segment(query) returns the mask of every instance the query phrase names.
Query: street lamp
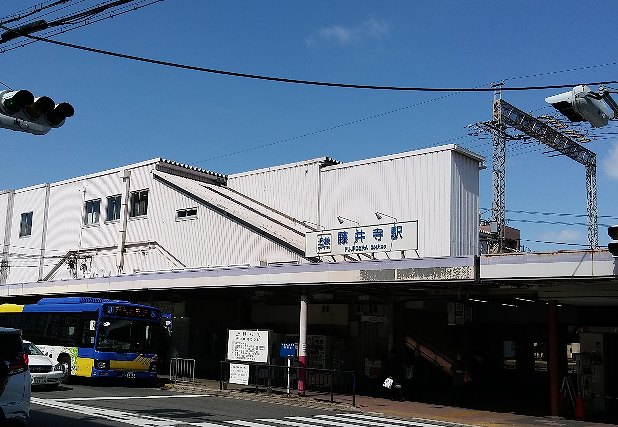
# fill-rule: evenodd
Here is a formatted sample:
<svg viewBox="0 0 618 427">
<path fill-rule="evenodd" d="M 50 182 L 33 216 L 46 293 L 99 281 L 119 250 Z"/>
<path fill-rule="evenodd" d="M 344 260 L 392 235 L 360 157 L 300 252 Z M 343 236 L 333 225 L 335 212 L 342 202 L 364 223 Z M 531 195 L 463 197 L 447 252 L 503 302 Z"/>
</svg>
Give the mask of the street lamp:
<svg viewBox="0 0 618 427">
<path fill-rule="evenodd" d="M 345 221 L 347 221 L 355 223 L 360 227 L 361 226 L 359 222 L 348 218 L 346 218 L 342 216 L 338 216 L 337 219 L 341 225 Z"/>
<path fill-rule="evenodd" d="M 398 222 L 397 218 L 393 216 L 379 212 L 375 212 L 376 218 L 379 220 L 381 220 L 383 216 L 389 217 L 389 218 L 393 219 L 395 223 Z"/>
</svg>

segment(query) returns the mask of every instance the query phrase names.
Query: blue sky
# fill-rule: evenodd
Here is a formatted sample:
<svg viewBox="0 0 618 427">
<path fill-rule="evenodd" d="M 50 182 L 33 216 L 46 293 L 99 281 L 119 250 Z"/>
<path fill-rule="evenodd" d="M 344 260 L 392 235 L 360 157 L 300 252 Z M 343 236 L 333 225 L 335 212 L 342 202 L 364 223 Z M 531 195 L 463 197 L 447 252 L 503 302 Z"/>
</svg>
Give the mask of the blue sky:
<svg viewBox="0 0 618 427">
<path fill-rule="evenodd" d="M 74 104 L 76 113 L 63 127 L 41 137 L 2 129 L 3 163 L 0 188 L 14 188 L 55 181 L 161 156 L 226 174 L 323 156 L 349 161 L 454 142 L 487 157 L 487 169 L 481 172 L 481 208 L 491 208 L 491 140 L 468 135 L 467 125 L 491 119 L 492 92 L 451 94 L 343 89 L 295 85 L 244 79 L 165 67 L 94 54 L 39 42 L 0 54 L 0 81 L 9 86 Z M 148 7 L 55 36 L 58 40 L 128 54 L 208 68 L 297 79 L 379 85 L 442 87 L 487 87 L 490 82 L 505 80 L 508 87 L 618 80 L 615 34 L 610 18 L 618 13 L 616 0 L 576 1 L 571 0 L 498 2 L 494 1 L 314 1 L 308 2 L 165 0 Z M 523 245 L 536 251 L 576 248 L 570 246 L 535 243 L 542 241 L 586 244 L 586 226 L 518 221 L 586 223 L 585 217 L 512 213 L 517 210 L 586 215 L 585 167 L 565 158 L 547 156 L 538 145 L 526 146 L 512 142 L 507 149 L 506 204 L 508 224 L 522 230 Z M 618 139 L 618 122 L 592 133 L 601 137 L 586 146 L 597 154 L 597 180 L 599 224 L 618 223 Z M 543 99 L 563 90 L 507 92 L 503 98 L 525 111 L 540 114 L 555 114 Z M 5 16 L 43 1 L 3 2 L 0 16 Z M 600 244 L 607 244 L 606 227 L 599 227 Z M 90 0 L 79 4 L 81 9 L 99 2 Z"/>
</svg>

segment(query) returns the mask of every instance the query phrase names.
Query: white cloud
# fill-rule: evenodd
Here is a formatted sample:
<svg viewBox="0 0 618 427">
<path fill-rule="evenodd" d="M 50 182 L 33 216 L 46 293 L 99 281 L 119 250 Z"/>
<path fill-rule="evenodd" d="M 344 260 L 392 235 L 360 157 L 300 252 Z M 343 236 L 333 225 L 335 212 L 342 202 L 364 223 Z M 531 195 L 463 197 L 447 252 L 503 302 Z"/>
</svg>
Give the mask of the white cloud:
<svg viewBox="0 0 618 427">
<path fill-rule="evenodd" d="M 354 39 L 354 34 L 353 30 L 345 28 L 341 26 L 334 26 L 329 28 L 323 28 L 318 31 L 317 36 L 322 40 L 333 40 L 337 42 L 341 45 L 345 45 L 350 43 Z"/>
<path fill-rule="evenodd" d="M 603 168 L 608 177 L 612 179 L 618 180 L 618 143 L 614 143 L 610 149 L 608 153 L 607 157 L 604 158 L 603 163 Z"/>
<path fill-rule="evenodd" d="M 334 42 L 339 45 L 343 46 L 359 42 L 366 39 L 374 39 L 379 40 L 389 35 L 390 29 L 387 21 L 372 18 L 356 26 L 348 27 L 338 25 L 322 28 L 307 38 L 307 44 L 313 46 L 322 43 Z"/>
<path fill-rule="evenodd" d="M 566 229 L 561 231 L 553 232 L 546 232 L 541 234 L 541 240 L 558 243 L 567 243 L 586 244 L 588 240 L 587 234 L 577 230 Z"/>
</svg>

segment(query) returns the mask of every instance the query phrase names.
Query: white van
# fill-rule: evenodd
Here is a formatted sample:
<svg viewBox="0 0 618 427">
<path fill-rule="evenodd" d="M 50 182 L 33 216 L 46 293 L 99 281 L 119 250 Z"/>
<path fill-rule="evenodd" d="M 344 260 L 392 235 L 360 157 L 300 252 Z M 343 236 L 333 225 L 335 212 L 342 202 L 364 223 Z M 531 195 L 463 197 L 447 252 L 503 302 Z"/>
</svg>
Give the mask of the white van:
<svg viewBox="0 0 618 427">
<path fill-rule="evenodd" d="M 0 422 L 16 422 L 25 424 L 29 416 L 30 408 L 31 384 L 31 378 L 28 366 L 28 356 L 24 351 L 21 335 L 21 331 L 17 329 L 0 327 Z"/>
</svg>

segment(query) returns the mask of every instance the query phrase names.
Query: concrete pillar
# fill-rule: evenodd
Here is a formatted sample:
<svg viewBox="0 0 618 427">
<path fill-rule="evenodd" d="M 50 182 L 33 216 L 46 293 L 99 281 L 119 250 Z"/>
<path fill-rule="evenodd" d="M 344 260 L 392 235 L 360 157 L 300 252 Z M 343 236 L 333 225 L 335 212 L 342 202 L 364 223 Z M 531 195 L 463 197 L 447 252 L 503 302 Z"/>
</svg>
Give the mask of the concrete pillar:
<svg viewBox="0 0 618 427">
<path fill-rule="evenodd" d="M 551 416 L 558 416 L 560 411 L 559 373 L 560 369 L 559 364 L 559 349 L 557 311 L 557 302 L 553 300 L 548 303 L 548 363 L 550 394 Z"/>
<path fill-rule="evenodd" d="M 307 325 L 307 303 L 308 299 L 306 295 L 301 295 L 300 308 L 300 318 L 298 359 L 300 368 L 302 368 L 306 367 L 306 347 Z M 302 369 L 300 369 L 298 377 L 298 394 L 304 397 L 305 389 L 306 372 Z"/>
</svg>

